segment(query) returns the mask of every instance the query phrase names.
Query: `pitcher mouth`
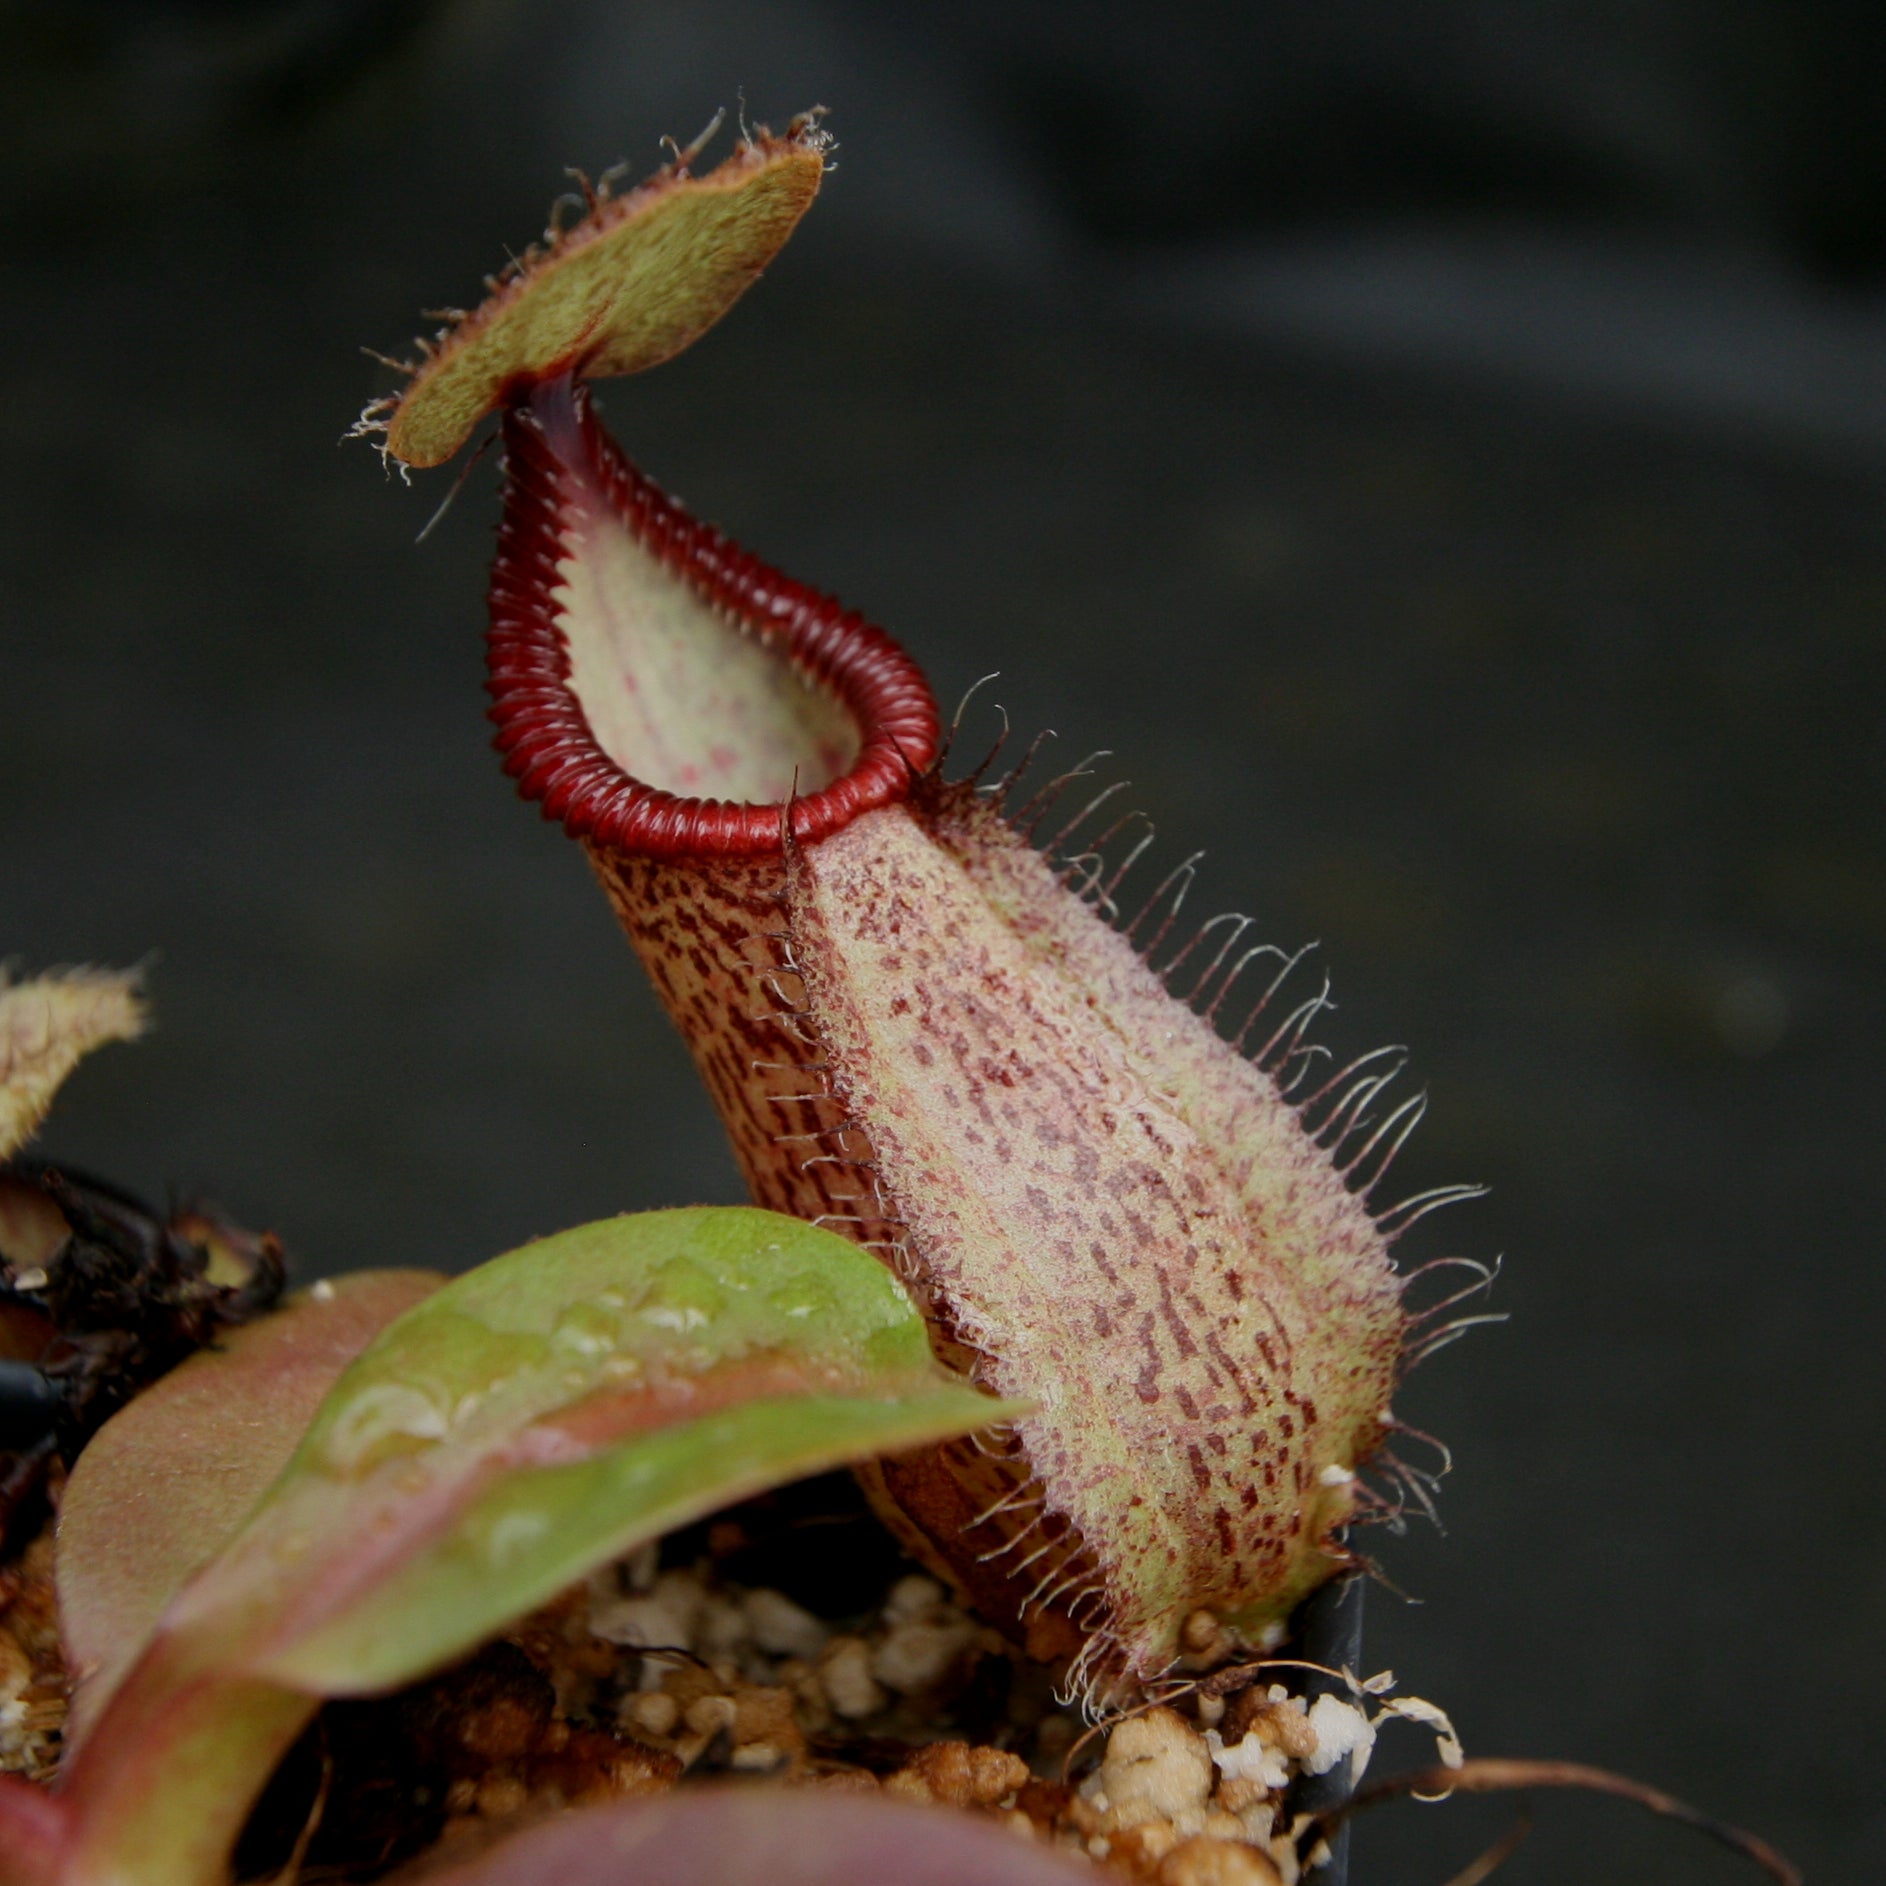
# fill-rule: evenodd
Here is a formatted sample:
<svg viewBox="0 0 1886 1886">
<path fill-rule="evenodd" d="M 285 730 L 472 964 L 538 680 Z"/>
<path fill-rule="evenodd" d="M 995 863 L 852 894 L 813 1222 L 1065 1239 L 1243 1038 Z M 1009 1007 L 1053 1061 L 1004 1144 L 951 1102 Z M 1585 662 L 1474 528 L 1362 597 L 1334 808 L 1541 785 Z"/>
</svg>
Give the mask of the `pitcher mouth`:
<svg viewBox="0 0 1886 1886">
<path fill-rule="evenodd" d="M 788 838 L 808 843 L 835 833 L 867 810 L 901 801 L 938 755 L 941 724 L 929 685 L 918 666 L 885 632 L 831 598 L 783 575 L 694 518 L 632 465 L 596 419 L 586 389 L 567 376 L 538 385 L 505 418 L 506 498 L 489 596 L 488 689 L 505 771 L 573 836 L 612 852 L 648 858 L 781 855 Z M 686 796 L 638 778 L 605 749 L 573 683 L 571 650 L 559 597 L 579 504 L 603 506 L 640 547 L 697 597 L 843 710 L 857 747 L 846 768 L 826 783 L 765 802 Z"/>
</svg>

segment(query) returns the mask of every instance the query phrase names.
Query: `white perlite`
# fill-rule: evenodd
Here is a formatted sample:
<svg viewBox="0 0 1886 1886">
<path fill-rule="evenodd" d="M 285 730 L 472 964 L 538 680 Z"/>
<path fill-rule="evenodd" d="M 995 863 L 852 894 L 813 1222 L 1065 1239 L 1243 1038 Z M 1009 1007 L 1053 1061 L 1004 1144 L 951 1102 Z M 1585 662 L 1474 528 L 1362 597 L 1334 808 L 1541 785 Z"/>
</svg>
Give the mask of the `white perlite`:
<svg viewBox="0 0 1886 1886">
<path fill-rule="evenodd" d="M 1303 1757 L 1302 1767 L 1311 1775 L 1322 1775 L 1333 1769 L 1344 1757 L 1353 1757 L 1352 1774 L 1359 1777 L 1366 1766 L 1376 1738 L 1375 1725 L 1361 1708 L 1328 1693 L 1317 1698 L 1308 1712 L 1309 1723 L 1316 1737 L 1316 1749 Z"/>
<path fill-rule="evenodd" d="M 1254 1782 L 1268 1792 L 1284 1789 L 1290 1778 L 1289 1764 L 1283 1750 L 1253 1733 L 1248 1733 L 1236 1744 L 1226 1747 L 1215 1732 L 1208 1732 L 1206 1739 L 1214 1762 L 1224 1779 Z"/>
</svg>

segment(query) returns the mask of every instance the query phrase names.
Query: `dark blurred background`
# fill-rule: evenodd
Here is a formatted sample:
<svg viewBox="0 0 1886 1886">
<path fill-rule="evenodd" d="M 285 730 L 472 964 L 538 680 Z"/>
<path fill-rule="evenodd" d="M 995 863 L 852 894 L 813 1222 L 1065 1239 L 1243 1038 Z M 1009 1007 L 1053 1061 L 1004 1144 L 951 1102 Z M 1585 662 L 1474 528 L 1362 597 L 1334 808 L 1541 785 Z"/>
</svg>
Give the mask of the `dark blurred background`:
<svg viewBox="0 0 1886 1886">
<path fill-rule="evenodd" d="M 304 1274 L 370 1263 L 466 1264 L 586 1216 L 734 1193 L 710 1115 L 573 848 L 512 798 L 485 743 L 479 638 L 494 478 L 488 461 L 426 544 L 413 544 L 451 474 L 403 487 L 338 433 L 389 376 L 369 361 L 536 233 L 566 164 L 647 168 L 724 104 L 775 122 L 822 101 L 843 148 L 819 209 L 765 283 L 685 361 L 606 392 L 611 425 L 652 473 L 753 547 L 894 627 L 953 697 L 990 668 L 1018 726 L 1117 749 L 1170 859 L 1209 848 L 1198 911 L 1235 903 L 1284 944 L 1321 937 L 1338 981 L 1333 1046 L 1410 1042 L 1434 1103 L 1400 1170 L 1408 1188 L 1479 1178 L 1493 1197 L 1423 1225 L 1411 1255 L 1507 1255 L 1493 1307 L 1513 1313 L 1420 1371 L 1401 1410 L 1455 1445 L 1445 1532 L 1378 1542 L 1410 1605 L 1375 1594 L 1369 1660 L 1453 1709 L 1471 1749 L 1608 1763 L 1773 1834 L 1821 1881 L 1874 1879 L 1886 1854 L 1881 1125 L 1886 424 L 1886 12 L 1804 0 L 1469 0 L 869 5 L 866 0 L 0 0 L 0 207 L 7 245 L 0 439 L 0 948 L 26 964 L 149 959 L 159 1032 L 86 1068 L 59 1109 L 46 1149 L 157 1193 L 201 1191 L 285 1237 Z M 1735 1878 L 1735 1861 L 1618 1807 L 1555 1800 L 1506 1879 L 1535 1882 Z M 1360 1836 L 1359 1886 L 1442 1880 L 1504 1824 L 1481 1804 L 1390 1811 Z"/>
</svg>

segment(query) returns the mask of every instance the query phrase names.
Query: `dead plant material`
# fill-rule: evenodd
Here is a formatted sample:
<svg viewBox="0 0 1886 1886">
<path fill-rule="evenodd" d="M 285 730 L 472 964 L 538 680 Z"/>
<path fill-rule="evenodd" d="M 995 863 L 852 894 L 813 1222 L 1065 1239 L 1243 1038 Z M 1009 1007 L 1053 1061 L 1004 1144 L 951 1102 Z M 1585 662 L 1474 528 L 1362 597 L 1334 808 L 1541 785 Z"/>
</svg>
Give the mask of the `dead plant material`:
<svg viewBox="0 0 1886 1886">
<path fill-rule="evenodd" d="M 140 1391 L 225 1330 L 268 1312 L 281 1297 L 286 1259 L 273 1233 L 252 1233 L 194 1205 L 163 1215 L 130 1191 L 92 1176 L 30 1157 L 0 1163 L 0 1354 L 34 1365 L 51 1391 L 44 1431 L 16 1436 L 0 1453 L 0 1559 L 24 1546 L 49 1517 L 49 1475 L 71 1465 L 98 1428 Z"/>
</svg>

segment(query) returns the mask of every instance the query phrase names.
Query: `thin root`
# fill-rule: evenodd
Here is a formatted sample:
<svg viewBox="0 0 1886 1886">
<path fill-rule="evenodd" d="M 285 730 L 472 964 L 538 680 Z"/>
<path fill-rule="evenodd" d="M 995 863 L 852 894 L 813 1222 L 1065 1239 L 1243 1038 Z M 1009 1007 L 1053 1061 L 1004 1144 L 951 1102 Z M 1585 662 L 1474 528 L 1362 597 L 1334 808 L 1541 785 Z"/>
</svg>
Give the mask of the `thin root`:
<svg viewBox="0 0 1886 1886">
<path fill-rule="evenodd" d="M 1763 1838 L 1698 1810 L 1660 1790 L 1607 1770 L 1572 1762 L 1475 1757 L 1455 1766 L 1437 1764 L 1390 1777 L 1358 1791 L 1350 1800 L 1310 1819 L 1298 1834 L 1299 1850 L 1306 1852 L 1355 1812 L 1402 1795 L 1439 1801 L 1455 1794 L 1497 1793 L 1532 1788 L 1575 1788 L 1601 1793 L 1635 1803 L 1651 1813 L 1687 1825 L 1749 1860 L 1782 1886 L 1804 1886 L 1799 1870 Z"/>
</svg>

